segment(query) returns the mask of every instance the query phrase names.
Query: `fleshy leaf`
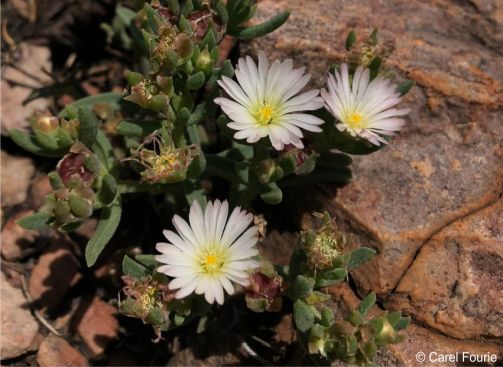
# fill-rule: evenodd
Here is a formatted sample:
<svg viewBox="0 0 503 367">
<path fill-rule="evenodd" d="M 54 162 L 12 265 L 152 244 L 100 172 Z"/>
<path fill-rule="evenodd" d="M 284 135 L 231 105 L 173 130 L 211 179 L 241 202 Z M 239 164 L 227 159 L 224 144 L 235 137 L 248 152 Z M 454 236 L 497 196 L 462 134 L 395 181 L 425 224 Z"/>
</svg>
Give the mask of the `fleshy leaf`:
<svg viewBox="0 0 503 367">
<path fill-rule="evenodd" d="M 87 244 L 85 251 L 85 256 L 87 264 L 90 268 L 94 264 L 106 245 L 112 237 L 116 230 L 119 224 L 122 210 L 120 196 L 119 196 L 111 206 L 103 208 L 101 213 L 101 217 L 95 232 Z"/>
</svg>

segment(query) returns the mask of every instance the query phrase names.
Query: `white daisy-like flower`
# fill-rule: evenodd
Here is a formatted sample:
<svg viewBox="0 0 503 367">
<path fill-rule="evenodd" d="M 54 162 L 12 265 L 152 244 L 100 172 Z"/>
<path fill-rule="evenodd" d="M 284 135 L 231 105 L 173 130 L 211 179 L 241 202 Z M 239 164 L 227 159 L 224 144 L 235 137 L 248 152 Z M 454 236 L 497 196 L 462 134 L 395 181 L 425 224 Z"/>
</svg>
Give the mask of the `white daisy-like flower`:
<svg viewBox="0 0 503 367">
<path fill-rule="evenodd" d="M 341 72 L 335 71 L 335 77 L 329 74 L 328 83 L 328 91 L 322 90 L 321 95 L 325 102 L 325 106 L 339 121 L 336 126 L 340 131 L 347 131 L 353 136 L 358 136 L 366 139 L 376 145 L 388 143 L 382 136 L 392 136 L 401 129 L 405 122 L 401 117 L 409 113 L 411 109 L 399 109 L 391 108 L 400 102 L 401 98 L 394 85 L 388 78 L 378 77 L 370 81 L 370 72 L 368 68 L 358 67 L 351 82 L 349 77 L 348 66 L 344 63 L 341 67 Z"/>
<path fill-rule="evenodd" d="M 249 276 L 248 271 L 261 265 L 251 258 L 259 253 L 255 246 L 258 239 L 258 230 L 255 226 L 248 228 L 254 216 L 236 207 L 228 217 L 228 201 L 221 202 L 218 200 L 208 203 L 204 212 L 198 202 L 194 200 L 190 209 L 189 218 L 189 224 L 178 215 L 173 216 L 173 223 L 178 233 L 168 230 L 162 232 L 170 243 L 158 243 L 155 248 L 163 254 L 156 256 L 156 260 L 163 264 L 156 270 L 173 278 L 169 283 L 169 288 L 178 290 L 175 295 L 176 298 L 183 298 L 194 292 L 198 294 L 203 294 L 208 304 L 215 301 L 221 305 L 224 301 L 224 290 L 229 294 L 233 294 L 234 289 L 232 282 L 238 283 L 244 286 L 249 285 Z"/>
<path fill-rule="evenodd" d="M 275 60 L 270 67 L 264 52 L 259 52 L 258 67 L 250 56 L 239 59 L 235 73 L 239 84 L 224 75 L 218 83 L 232 99 L 224 98 L 218 98 L 214 100 L 222 109 L 232 121 L 227 126 L 237 131 L 233 137 L 237 139 L 245 139 L 249 143 L 254 143 L 268 135 L 274 149 L 282 150 L 285 145 L 291 144 L 299 148 L 303 148 L 302 140 L 303 136 L 302 129 L 314 132 L 322 132 L 320 126 L 324 121 L 312 115 L 303 113 L 305 111 L 317 110 L 323 106 L 323 102 L 319 95 L 319 90 L 311 90 L 297 95 L 307 84 L 310 78 L 310 74 L 304 74 L 305 68 L 294 69 L 292 60 L 288 59 L 282 62 Z"/>
</svg>

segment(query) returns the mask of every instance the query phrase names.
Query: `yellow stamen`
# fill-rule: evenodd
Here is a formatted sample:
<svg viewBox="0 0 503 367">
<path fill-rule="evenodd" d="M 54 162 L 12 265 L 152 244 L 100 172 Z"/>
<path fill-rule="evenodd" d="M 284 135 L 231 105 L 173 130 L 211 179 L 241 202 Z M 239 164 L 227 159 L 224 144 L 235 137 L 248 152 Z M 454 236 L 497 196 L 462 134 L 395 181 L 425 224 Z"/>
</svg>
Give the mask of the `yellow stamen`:
<svg viewBox="0 0 503 367">
<path fill-rule="evenodd" d="M 360 128 L 363 128 L 365 124 L 364 123 L 362 114 L 357 112 L 352 112 L 347 115 L 346 122 L 348 126 L 354 129 Z"/>
<path fill-rule="evenodd" d="M 205 254 L 202 258 L 201 265 L 205 272 L 212 274 L 216 273 L 220 270 L 222 266 L 224 261 L 223 260 L 222 254 L 216 253 L 214 250 L 210 252 Z"/>
<path fill-rule="evenodd" d="M 171 169 L 174 167 L 178 160 L 178 156 L 176 153 L 168 152 L 170 153 L 165 153 L 157 157 L 153 165 L 153 169 L 157 171 L 162 171 L 166 169 Z"/>
<path fill-rule="evenodd" d="M 261 125 L 269 125 L 273 120 L 275 112 L 275 109 L 269 105 L 265 103 L 259 107 L 256 112 L 254 117 L 256 118 L 257 122 Z"/>
</svg>

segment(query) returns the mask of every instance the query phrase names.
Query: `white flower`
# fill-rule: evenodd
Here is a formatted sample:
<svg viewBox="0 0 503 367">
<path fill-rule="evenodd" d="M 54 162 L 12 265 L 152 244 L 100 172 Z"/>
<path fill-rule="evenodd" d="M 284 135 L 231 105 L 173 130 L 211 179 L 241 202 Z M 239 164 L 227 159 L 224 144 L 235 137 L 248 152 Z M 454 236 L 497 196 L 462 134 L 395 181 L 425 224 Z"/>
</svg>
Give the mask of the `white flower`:
<svg viewBox="0 0 503 367">
<path fill-rule="evenodd" d="M 292 144 L 299 148 L 304 148 L 301 139 L 303 135 L 301 128 L 313 132 L 322 132 L 320 126 L 324 121 L 314 116 L 301 112 L 312 110 L 316 110 L 323 107 L 323 102 L 319 95 L 319 90 L 311 90 L 297 95 L 306 85 L 310 78 L 309 74 L 304 75 L 305 68 L 293 69 L 293 60 L 274 61 L 270 67 L 268 61 L 263 52 L 259 52 L 258 68 L 250 56 L 239 59 L 235 73 L 239 84 L 224 75 L 218 83 L 233 100 L 225 98 L 216 98 L 215 103 L 219 105 L 232 121 L 227 126 L 237 131 L 233 137 L 237 139 L 245 139 L 249 143 L 253 143 L 268 135 L 274 148 L 281 151 L 285 145 Z"/>
<path fill-rule="evenodd" d="M 246 271 L 260 266 L 260 262 L 250 259 L 259 253 L 255 246 L 258 236 L 257 226 L 248 228 L 254 216 L 236 207 L 228 218 L 228 203 L 217 200 L 213 203 L 209 202 L 204 212 L 198 202 L 194 200 L 189 212 L 189 224 L 176 214 L 173 218 L 173 223 L 178 233 L 166 229 L 163 233 L 170 243 L 158 243 L 155 248 L 163 254 L 156 256 L 156 260 L 163 264 L 157 270 L 173 278 L 169 284 L 169 289 L 178 289 L 175 298 L 183 298 L 194 292 L 198 294 L 203 294 L 208 303 L 216 302 L 223 305 L 224 297 L 224 289 L 229 295 L 235 291 L 231 281 L 245 286 L 249 285 L 249 275 Z"/>
<path fill-rule="evenodd" d="M 378 77 L 369 82 L 369 69 L 358 67 L 350 84 L 347 64 L 342 64 L 340 73 L 336 70 L 335 77 L 329 74 L 328 85 L 328 93 L 324 88 L 320 93 L 325 102 L 325 106 L 340 122 L 335 126 L 341 131 L 347 130 L 353 136 L 359 136 L 368 140 L 375 145 L 388 144 L 382 136 L 391 136 L 401 129 L 405 122 L 398 116 L 403 116 L 409 113 L 411 109 L 399 109 L 391 108 L 400 102 L 401 98 L 394 85 L 388 78 Z"/>
</svg>

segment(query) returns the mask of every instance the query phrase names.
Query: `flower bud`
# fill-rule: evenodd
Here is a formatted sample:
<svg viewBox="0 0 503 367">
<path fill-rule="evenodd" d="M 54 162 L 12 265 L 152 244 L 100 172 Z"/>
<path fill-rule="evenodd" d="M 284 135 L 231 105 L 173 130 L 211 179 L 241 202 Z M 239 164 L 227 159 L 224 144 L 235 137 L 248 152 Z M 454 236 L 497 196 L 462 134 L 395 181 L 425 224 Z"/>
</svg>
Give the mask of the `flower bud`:
<svg viewBox="0 0 503 367">
<path fill-rule="evenodd" d="M 80 121 L 75 119 L 68 120 L 64 119 L 60 119 L 60 121 L 61 129 L 66 132 L 70 135 L 73 140 L 77 139 L 79 135 L 80 125 Z"/>
<path fill-rule="evenodd" d="M 256 163 L 255 168 L 254 166 L 255 173 L 259 182 L 264 185 L 270 182 L 272 177 L 274 176 L 277 169 L 279 168 L 274 160 L 269 158 L 270 159 L 265 159 L 260 161 Z"/>
<path fill-rule="evenodd" d="M 70 148 L 70 152 L 61 159 L 57 166 L 57 172 L 65 186 L 72 188 L 83 186 L 90 187 L 93 183 L 99 172 L 99 163 L 97 157 L 89 149 L 79 142 L 77 142 Z"/>
<path fill-rule="evenodd" d="M 306 175 L 313 171 L 315 167 L 316 159 L 318 158 L 319 154 L 307 148 L 303 149 L 296 148 L 291 146 L 287 146 L 284 151 L 280 158 L 283 167 L 285 161 L 288 160 L 290 165 L 292 165 L 293 172 L 297 175 Z"/>
<path fill-rule="evenodd" d="M 399 337 L 397 333 L 389 322 L 385 316 L 375 321 L 376 334 L 375 337 L 375 342 L 377 346 L 383 346 L 395 342 L 398 337 Z"/>
<path fill-rule="evenodd" d="M 254 272 L 250 277 L 250 285 L 246 290 L 246 300 L 248 308 L 255 312 L 263 312 L 265 311 L 276 312 L 280 310 L 282 304 L 281 299 L 282 283 L 282 279 L 273 268 L 271 264 L 265 263 L 259 271 Z"/>
<path fill-rule="evenodd" d="M 139 105 L 140 107 L 157 111 L 162 111 L 166 109 L 169 103 L 170 98 L 173 93 L 173 82 L 171 77 L 157 75 L 155 79 L 143 79 L 131 86 L 130 94 L 123 99 Z"/>
<path fill-rule="evenodd" d="M 188 36 L 184 33 L 179 33 L 176 37 L 174 41 L 174 49 L 180 57 L 181 58 L 185 60 L 186 59 L 190 57 L 192 53 L 192 42 Z"/>
<path fill-rule="evenodd" d="M 205 46 L 204 50 L 201 52 L 196 61 L 195 66 L 195 70 L 196 72 L 203 71 L 206 76 L 210 75 L 212 73 L 214 65 L 214 62 L 208 50 L 208 46 Z"/>
<path fill-rule="evenodd" d="M 31 126 L 34 131 L 40 131 L 48 133 L 54 130 L 59 127 L 59 122 L 58 118 L 52 115 L 48 112 L 42 112 L 36 111 L 31 119 Z"/>
<path fill-rule="evenodd" d="M 320 325 L 316 324 L 310 329 L 308 343 L 308 349 L 310 354 L 320 354 L 324 357 L 328 356 L 327 355 L 327 344 L 330 340 L 330 333 L 329 329 Z"/>
</svg>

